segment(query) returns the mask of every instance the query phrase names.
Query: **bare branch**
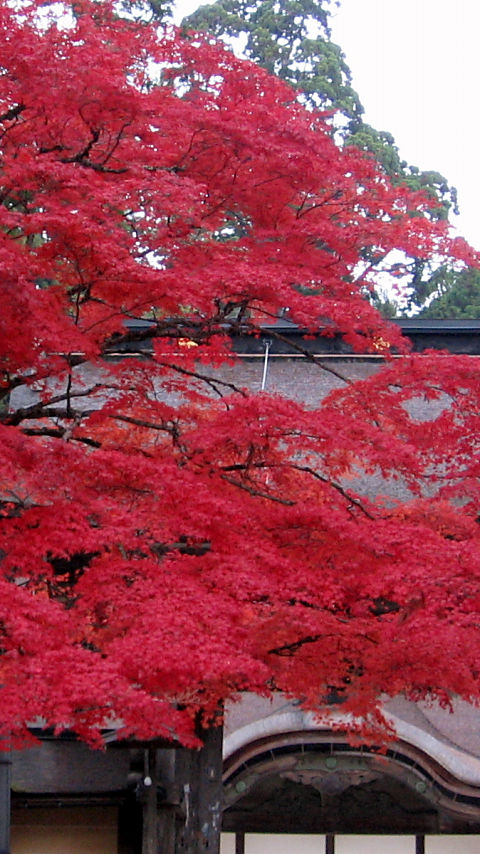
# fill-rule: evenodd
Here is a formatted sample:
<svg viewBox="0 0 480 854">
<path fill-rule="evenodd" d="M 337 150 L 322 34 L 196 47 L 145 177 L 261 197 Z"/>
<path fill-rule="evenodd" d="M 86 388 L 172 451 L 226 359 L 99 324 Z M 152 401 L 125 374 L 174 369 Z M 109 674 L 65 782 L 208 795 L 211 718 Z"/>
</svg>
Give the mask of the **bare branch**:
<svg viewBox="0 0 480 854">
<path fill-rule="evenodd" d="M 330 486 L 342 495 L 343 498 L 360 509 L 367 518 L 373 521 L 376 518 L 365 508 L 360 499 L 351 494 L 346 490 L 337 482 L 321 474 L 310 467 L 292 463 L 290 467 L 297 470 L 305 472 L 324 483 Z"/>
<path fill-rule="evenodd" d="M 113 414 L 108 416 L 115 420 L 116 420 L 153 430 L 166 432 L 177 438 L 178 436 L 178 427 L 173 423 L 163 422 L 159 423 L 147 421 L 143 419 L 133 417 L 120 414 Z"/>
<path fill-rule="evenodd" d="M 273 495 L 259 490 L 240 481 L 238 481 L 224 474 L 219 477 L 232 485 L 240 488 L 247 492 L 253 496 L 263 498 L 287 506 L 294 506 L 296 502 Z"/>
<path fill-rule="evenodd" d="M 344 383 L 348 385 L 352 385 L 352 380 L 347 377 L 339 371 L 321 361 L 318 357 L 296 342 L 295 342 L 273 329 L 268 328 L 268 335 L 287 344 L 290 347 L 303 355 L 306 360 L 316 365 L 323 370 L 333 375 L 339 379 Z"/>
<path fill-rule="evenodd" d="M 223 396 L 220 390 L 215 386 L 219 385 L 228 388 L 244 397 L 248 396 L 246 392 L 232 383 L 195 371 L 191 371 L 173 363 L 158 363 L 181 374 L 200 379 L 212 388 L 219 397 Z"/>
<path fill-rule="evenodd" d="M 55 428 L 50 428 L 46 427 L 42 428 L 23 428 L 21 432 L 25 435 L 34 436 L 43 436 L 64 439 L 67 437 L 69 441 L 75 441 L 89 446 L 95 448 L 101 448 L 101 443 L 88 437 L 72 435 L 70 431 L 66 428 L 60 426 Z"/>
<path fill-rule="evenodd" d="M 8 121 L 17 118 L 27 107 L 21 103 L 11 108 L 2 114 L 0 114 L 0 122 Z"/>
<path fill-rule="evenodd" d="M 91 410 L 79 412 L 71 410 L 69 402 L 73 398 L 87 397 L 87 396 L 100 388 L 105 387 L 100 382 L 91 387 L 77 392 L 67 392 L 54 396 L 47 401 L 39 401 L 31 406 L 19 408 L 7 415 L 3 422 L 10 426 L 16 426 L 24 420 L 28 420 L 36 418 L 52 417 L 65 418 L 78 418 L 80 414 L 81 416 L 90 414 Z M 62 401 L 67 401 L 67 409 L 62 409 L 51 406 Z"/>
<path fill-rule="evenodd" d="M 307 636 L 297 641 L 268 650 L 268 654 L 284 656 L 292 656 L 302 647 L 307 644 L 315 643 L 325 638 L 326 636 L 322 634 L 317 634 L 315 635 Z"/>
</svg>

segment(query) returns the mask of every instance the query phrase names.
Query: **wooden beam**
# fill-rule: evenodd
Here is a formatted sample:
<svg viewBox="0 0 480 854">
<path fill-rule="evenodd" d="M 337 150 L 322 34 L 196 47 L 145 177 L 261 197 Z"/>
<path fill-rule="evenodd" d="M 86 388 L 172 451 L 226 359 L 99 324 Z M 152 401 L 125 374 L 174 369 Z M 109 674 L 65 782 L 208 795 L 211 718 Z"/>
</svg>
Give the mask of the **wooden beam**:
<svg viewBox="0 0 480 854">
<path fill-rule="evenodd" d="M 415 854 L 425 854 L 425 839 L 424 835 L 416 835 L 415 840 Z"/>
</svg>

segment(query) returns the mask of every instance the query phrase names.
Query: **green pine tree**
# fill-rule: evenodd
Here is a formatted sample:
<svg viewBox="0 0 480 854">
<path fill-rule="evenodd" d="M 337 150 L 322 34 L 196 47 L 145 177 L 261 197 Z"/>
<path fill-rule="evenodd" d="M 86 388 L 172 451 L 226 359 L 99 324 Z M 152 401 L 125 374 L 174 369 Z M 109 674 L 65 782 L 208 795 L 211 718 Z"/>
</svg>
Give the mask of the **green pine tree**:
<svg viewBox="0 0 480 854">
<path fill-rule="evenodd" d="M 388 132 L 375 129 L 362 120 L 364 111 L 359 96 L 352 85 L 352 75 L 341 48 L 331 41 L 329 17 L 335 6 L 340 5 L 334 0 L 218 0 L 213 4 L 200 6 L 195 13 L 183 19 L 182 26 L 187 34 L 190 30 L 206 31 L 226 40 L 240 38 L 244 55 L 302 92 L 301 99 L 311 107 L 337 113 L 333 128 L 340 144 L 356 146 L 374 157 L 394 183 L 403 183 L 415 190 L 423 190 L 432 200 L 430 215 L 437 219 L 447 219 L 451 212 L 457 212 L 456 191 L 441 174 L 432 170 L 422 171 L 401 159 L 393 136 Z M 418 310 L 435 290 L 434 267 L 421 259 L 411 259 L 410 292 L 405 310 Z M 391 317 L 393 302 L 376 295 L 376 305 Z"/>
</svg>

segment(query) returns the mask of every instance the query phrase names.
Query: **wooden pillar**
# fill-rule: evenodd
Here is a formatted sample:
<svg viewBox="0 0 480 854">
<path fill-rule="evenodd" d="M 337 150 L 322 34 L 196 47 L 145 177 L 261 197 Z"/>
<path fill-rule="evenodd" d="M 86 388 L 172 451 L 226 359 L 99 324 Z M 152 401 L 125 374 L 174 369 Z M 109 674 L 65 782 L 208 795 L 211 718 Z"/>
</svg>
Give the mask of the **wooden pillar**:
<svg viewBox="0 0 480 854">
<path fill-rule="evenodd" d="M 326 835 L 325 844 L 325 854 L 335 854 L 335 838 L 334 834 L 328 834 Z"/>
<path fill-rule="evenodd" d="M 177 810 L 173 788 L 175 749 L 161 750 L 153 748 L 145 749 L 143 775 L 139 791 L 143 810 L 141 854 L 175 854 L 175 834 Z"/>
<path fill-rule="evenodd" d="M 11 761 L 9 753 L 0 753 L 0 854 L 9 854 L 10 848 L 10 798 L 11 776 Z"/>
<path fill-rule="evenodd" d="M 425 839 L 424 835 L 417 835 L 415 838 L 415 854 L 425 854 Z"/>
<path fill-rule="evenodd" d="M 157 773 L 156 750 L 151 748 L 145 751 L 145 760 L 144 775 L 142 783 L 143 797 L 143 821 L 142 844 L 142 854 L 159 854 L 158 800 L 157 791 Z"/>
<path fill-rule="evenodd" d="M 180 801 L 179 817 L 176 835 L 175 854 L 219 854 L 222 816 L 222 755 L 223 733 L 222 726 L 206 729 L 199 729 L 198 733 L 203 742 L 203 747 L 196 750 L 181 748 L 176 751 L 176 778 Z"/>
</svg>

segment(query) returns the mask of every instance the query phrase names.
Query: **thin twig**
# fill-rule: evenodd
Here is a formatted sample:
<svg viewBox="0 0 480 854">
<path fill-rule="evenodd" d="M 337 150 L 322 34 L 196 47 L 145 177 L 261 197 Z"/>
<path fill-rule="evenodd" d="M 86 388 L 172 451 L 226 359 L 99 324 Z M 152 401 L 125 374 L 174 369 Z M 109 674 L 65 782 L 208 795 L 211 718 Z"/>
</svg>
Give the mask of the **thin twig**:
<svg viewBox="0 0 480 854">
<path fill-rule="evenodd" d="M 299 344 L 291 340 L 277 331 L 270 328 L 268 328 L 268 335 L 286 344 L 290 347 L 303 355 L 305 359 L 316 365 L 326 372 L 330 373 L 347 385 L 351 385 L 353 381 L 340 372 L 323 362 L 316 356 Z"/>
<path fill-rule="evenodd" d="M 373 521 L 376 518 L 367 510 L 359 499 L 352 495 L 337 482 L 321 474 L 310 467 L 291 463 L 290 467 L 297 470 L 305 472 L 324 483 L 330 486 L 342 495 L 342 497 L 359 508 L 364 514 L 368 518 Z"/>
<path fill-rule="evenodd" d="M 296 502 L 286 499 L 281 498 L 259 490 L 246 484 L 236 480 L 224 474 L 219 477 L 232 485 L 244 490 L 253 496 L 263 498 L 287 506 L 294 506 Z"/>
</svg>

